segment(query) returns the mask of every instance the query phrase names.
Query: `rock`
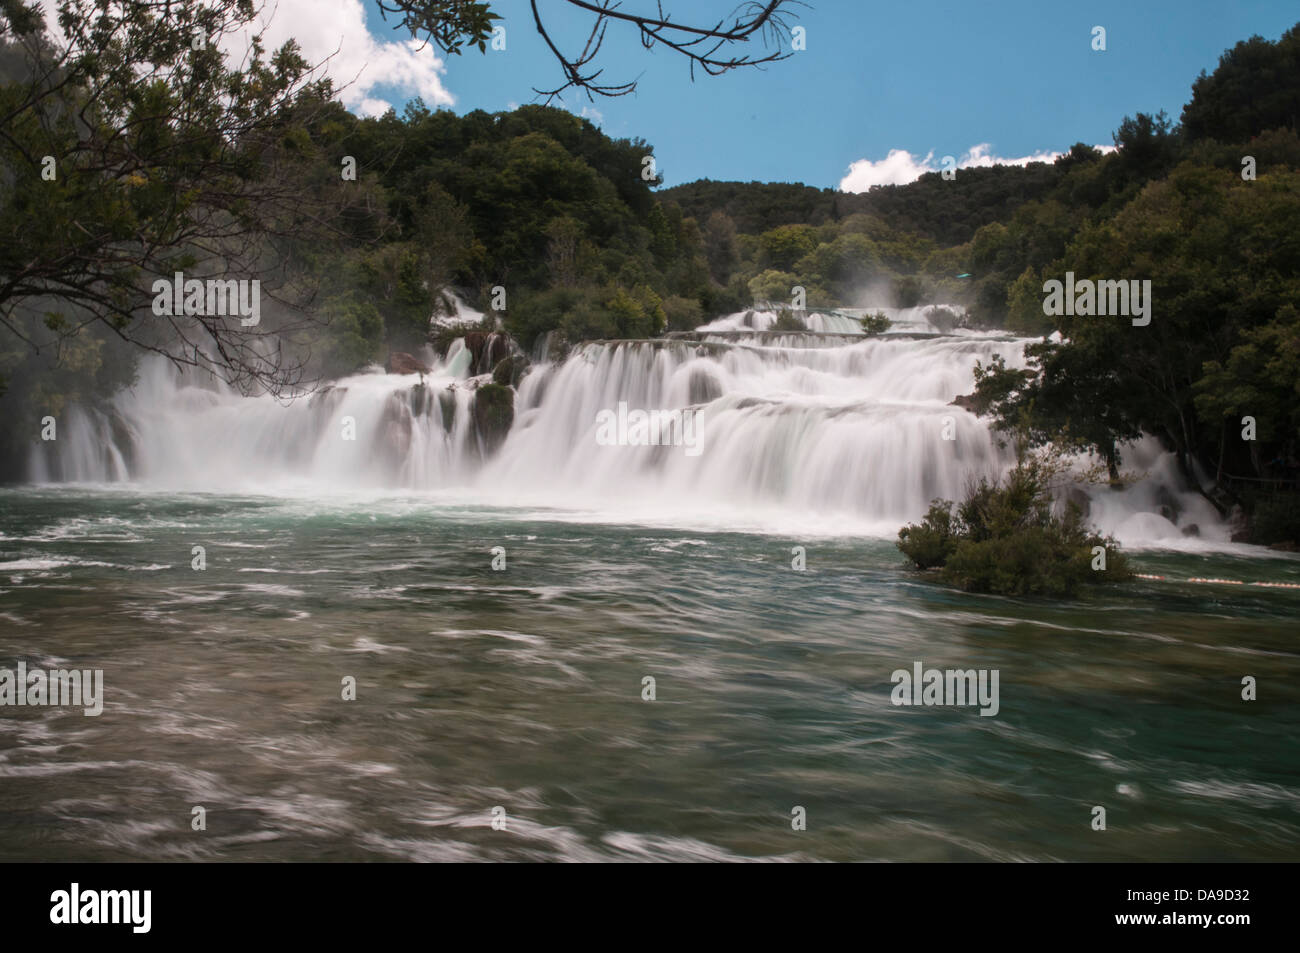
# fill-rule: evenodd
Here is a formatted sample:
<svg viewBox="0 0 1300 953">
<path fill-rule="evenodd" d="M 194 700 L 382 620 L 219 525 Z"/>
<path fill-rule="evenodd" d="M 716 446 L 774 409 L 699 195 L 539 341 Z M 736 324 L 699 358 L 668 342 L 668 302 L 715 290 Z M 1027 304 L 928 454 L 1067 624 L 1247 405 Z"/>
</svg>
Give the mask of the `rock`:
<svg viewBox="0 0 1300 953">
<path fill-rule="evenodd" d="M 377 444 L 377 451 L 387 455 L 396 462 L 403 460 L 409 452 L 411 440 L 412 420 L 410 409 L 398 393 L 388 395 L 376 432 Z"/>
<path fill-rule="evenodd" d="M 505 358 L 498 362 L 493 369 L 493 382 L 502 386 L 516 386 L 527 372 L 529 363 L 526 359 L 518 355 L 513 355 Z"/>
<path fill-rule="evenodd" d="M 486 383 L 476 389 L 473 396 L 472 413 L 475 427 L 484 456 L 490 455 L 503 443 L 514 420 L 514 392 L 511 388 L 493 383 Z"/>
<path fill-rule="evenodd" d="M 1269 549 L 1282 552 L 1298 552 L 1300 549 L 1294 541 L 1283 541 L 1274 543 L 1268 545 Z"/>
<path fill-rule="evenodd" d="M 511 340 L 507 333 L 476 331 L 467 332 L 464 336 L 465 347 L 471 352 L 471 373 L 484 373 L 489 371 L 500 361 L 509 356 Z"/>
<path fill-rule="evenodd" d="M 410 409 L 412 414 L 417 417 L 426 416 L 430 413 L 432 406 L 432 394 L 429 386 L 422 382 L 413 386 L 409 391 Z"/>
<path fill-rule="evenodd" d="M 430 368 L 412 355 L 404 352 L 391 352 L 386 363 L 386 372 L 393 374 L 430 374 Z"/>
<path fill-rule="evenodd" d="M 960 395 L 950 402 L 948 406 L 955 406 L 972 413 L 976 413 L 975 396 L 973 393 L 968 395 Z"/>
<path fill-rule="evenodd" d="M 691 371 L 688 380 L 688 399 L 691 404 L 698 405 L 710 402 L 722 396 L 722 387 L 714 373 L 710 370 L 697 364 Z"/>
<path fill-rule="evenodd" d="M 1192 523 L 1182 528 L 1182 534 L 1186 537 L 1200 537 L 1199 524 Z"/>
<path fill-rule="evenodd" d="M 451 433 L 455 421 L 456 399 L 454 391 L 449 388 L 439 392 L 438 398 L 444 432 Z"/>
</svg>

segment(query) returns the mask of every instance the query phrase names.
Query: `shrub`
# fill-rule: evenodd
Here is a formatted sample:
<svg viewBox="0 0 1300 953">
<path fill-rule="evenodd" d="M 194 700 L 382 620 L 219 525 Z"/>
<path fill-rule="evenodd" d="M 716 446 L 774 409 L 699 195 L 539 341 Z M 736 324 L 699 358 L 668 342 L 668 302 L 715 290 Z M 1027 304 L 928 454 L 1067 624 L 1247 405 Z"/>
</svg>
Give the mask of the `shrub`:
<svg viewBox="0 0 1300 953">
<path fill-rule="evenodd" d="M 943 581 L 969 591 L 1016 595 L 1073 596 L 1083 584 L 1126 581 L 1132 577 L 1127 560 L 1111 537 L 1102 537 L 1085 525 L 1080 509 L 1071 501 L 1060 516 L 1054 513 L 1048 484 L 1051 468 L 1034 459 L 1023 459 L 1003 480 L 992 483 L 982 479 L 959 505 L 947 500 L 935 500 L 920 524 L 911 524 L 899 530 L 898 548 L 920 569 L 938 568 Z M 1104 569 L 1093 569 L 1095 546 L 1105 549 Z"/>
<path fill-rule="evenodd" d="M 910 524 L 899 531 L 898 548 L 921 569 L 941 567 L 945 564 L 955 550 L 957 541 L 954 534 L 954 518 L 952 512 L 953 502 L 944 500 L 935 500 L 920 524 Z"/>
<path fill-rule="evenodd" d="M 880 334 L 886 331 L 891 327 L 892 323 L 888 317 L 880 310 L 875 313 L 863 316 L 860 320 L 864 333 L 871 335 L 875 335 Z"/>
<path fill-rule="evenodd" d="M 804 321 L 797 317 L 789 310 L 783 310 L 778 313 L 777 318 L 768 330 L 772 331 L 787 332 L 800 332 L 808 330 Z"/>
</svg>

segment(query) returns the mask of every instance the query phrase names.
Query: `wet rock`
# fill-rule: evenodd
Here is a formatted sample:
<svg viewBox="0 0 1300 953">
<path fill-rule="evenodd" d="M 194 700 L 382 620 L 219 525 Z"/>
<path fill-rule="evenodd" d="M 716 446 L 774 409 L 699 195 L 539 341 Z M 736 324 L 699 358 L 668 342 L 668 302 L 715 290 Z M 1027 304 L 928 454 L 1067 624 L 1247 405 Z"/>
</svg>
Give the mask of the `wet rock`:
<svg viewBox="0 0 1300 953">
<path fill-rule="evenodd" d="M 959 395 L 950 402 L 948 406 L 955 406 L 973 413 L 977 413 L 974 393 L 968 395 Z"/>
<path fill-rule="evenodd" d="M 1269 549 L 1282 552 L 1287 552 L 1291 553 L 1300 551 L 1300 549 L 1294 541 L 1283 541 L 1274 543 L 1268 545 Z"/>
<path fill-rule="evenodd" d="M 472 407 L 472 415 L 479 442 L 485 456 L 495 452 L 506 438 L 514 418 L 514 392 L 511 388 L 493 383 L 485 383 L 475 390 Z"/>
<path fill-rule="evenodd" d="M 1200 538 L 1199 524 L 1192 523 L 1182 528 L 1182 534 L 1186 537 Z"/>
<path fill-rule="evenodd" d="M 412 435 L 411 431 L 412 421 L 411 412 L 407 404 L 399 394 L 394 393 L 387 397 L 376 434 L 378 445 L 376 449 L 395 461 L 403 461 L 409 451 Z"/>
<path fill-rule="evenodd" d="M 502 386 L 517 386 L 528 370 L 529 362 L 523 357 L 519 355 L 513 355 L 505 358 L 496 364 L 493 370 L 493 382 Z"/>
<path fill-rule="evenodd" d="M 431 388 L 422 382 L 412 387 L 409 392 L 409 401 L 411 413 L 417 417 L 427 416 L 431 412 L 433 399 Z"/>
<path fill-rule="evenodd" d="M 688 401 L 693 405 L 698 405 L 710 402 L 722 396 L 723 389 L 715 374 L 706 367 L 697 366 L 692 368 L 688 380 Z"/>
<path fill-rule="evenodd" d="M 444 431 L 450 433 L 453 429 L 456 407 L 456 399 L 454 391 L 449 388 L 438 393 L 439 408 Z"/>
<path fill-rule="evenodd" d="M 484 373 L 489 371 L 510 354 L 511 348 L 511 338 L 507 333 L 498 332 L 470 331 L 464 335 L 465 348 L 471 352 L 471 373 Z"/>
<path fill-rule="evenodd" d="M 411 354 L 404 352 L 391 352 L 386 363 L 386 372 L 393 374 L 430 374 L 430 368 Z"/>
</svg>

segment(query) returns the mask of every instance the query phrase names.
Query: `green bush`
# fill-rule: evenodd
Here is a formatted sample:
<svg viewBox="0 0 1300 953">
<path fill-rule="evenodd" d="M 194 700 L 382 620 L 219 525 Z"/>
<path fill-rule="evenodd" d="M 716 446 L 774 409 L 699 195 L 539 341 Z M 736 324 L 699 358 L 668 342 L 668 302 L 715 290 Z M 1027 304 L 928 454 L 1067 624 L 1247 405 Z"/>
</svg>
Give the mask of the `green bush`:
<svg viewBox="0 0 1300 953">
<path fill-rule="evenodd" d="M 954 530 L 953 502 L 944 500 L 935 500 L 920 524 L 910 524 L 899 531 L 899 549 L 921 569 L 929 569 L 943 566 L 951 556 L 956 547 L 957 541 Z"/>
<path fill-rule="evenodd" d="M 782 332 L 800 332 L 809 330 L 804 321 L 788 310 L 782 310 L 768 330 Z"/>
<path fill-rule="evenodd" d="M 864 333 L 868 335 L 875 335 L 880 334 L 888 330 L 892 325 L 890 319 L 880 310 L 875 313 L 863 316 L 860 320 Z"/>
<path fill-rule="evenodd" d="M 960 504 L 936 499 L 921 522 L 901 528 L 897 547 L 920 569 L 938 568 L 944 581 L 968 591 L 1015 595 L 1073 596 L 1082 585 L 1124 581 L 1133 577 L 1127 561 L 1112 538 L 1102 537 L 1087 527 L 1077 506 L 1069 502 L 1062 516 L 1054 514 L 1048 484 L 1050 469 L 1035 459 L 1022 460 L 1001 482 L 980 481 Z M 1094 569 L 1094 546 L 1105 549 L 1104 568 Z"/>
</svg>

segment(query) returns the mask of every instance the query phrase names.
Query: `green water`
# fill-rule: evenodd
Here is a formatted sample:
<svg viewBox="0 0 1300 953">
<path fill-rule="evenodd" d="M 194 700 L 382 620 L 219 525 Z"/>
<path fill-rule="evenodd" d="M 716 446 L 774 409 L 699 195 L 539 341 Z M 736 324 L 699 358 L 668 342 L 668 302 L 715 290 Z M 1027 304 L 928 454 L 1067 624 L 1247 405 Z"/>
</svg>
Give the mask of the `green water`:
<svg viewBox="0 0 1300 953">
<path fill-rule="evenodd" d="M 104 714 L 87 718 L 79 708 L 0 707 L 0 860 L 581 860 L 700 859 L 885 860 L 1300 860 L 1300 661 L 1296 638 L 1300 591 L 1148 581 L 1065 604 L 963 595 L 907 572 L 889 540 L 813 539 L 582 523 L 554 513 L 485 509 L 417 499 L 325 501 L 31 488 L 0 490 L 0 666 L 103 669 Z M 926 667 L 999 670 L 1001 710 L 892 706 L 890 673 L 920 660 Z M 1298 558 L 1138 552 L 1139 572 L 1300 582 Z M 807 571 L 791 570 L 791 545 L 807 546 Z M 1241 678 L 1258 679 L 1258 701 L 1241 700 Z M 1092 830 L 1093 806 L 1106 807 L 1107 830 Z M 206 831 L 191 830 L 193 807 L 206 808 Z M 192 546 L 205 546 L 207 569 L 192 569 Z M 792 830 L 794 807 L 806 809 L 807 830 Z M 642 700 L 643 677 L 655 678 L 656 700 Z M 340 698 L 346 676 L 358 684 L 354 702 Z M 505 547 L 506 570 L 491 569 L 495 546 Z M 505 809 L 505 830 L 492 828 L 493 807 Z"/>
</svg>

